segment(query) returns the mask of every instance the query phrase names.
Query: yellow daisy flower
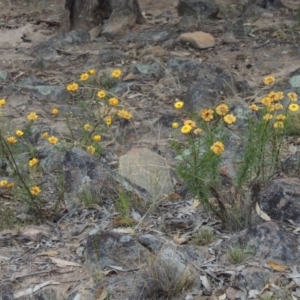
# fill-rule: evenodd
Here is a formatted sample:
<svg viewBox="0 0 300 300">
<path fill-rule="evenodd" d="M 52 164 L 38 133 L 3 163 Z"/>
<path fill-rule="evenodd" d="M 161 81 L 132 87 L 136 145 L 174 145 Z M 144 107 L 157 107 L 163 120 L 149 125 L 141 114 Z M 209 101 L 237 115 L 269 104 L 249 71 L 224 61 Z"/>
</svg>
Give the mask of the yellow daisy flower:
<svg viewBox="0 0 300 300">
<path fill-rule="evenodd" d="M 81 82 L 82 81 L 85 81 L 89 79 L 89 74 L 87 73 L 82 73 L 80 77 Z"/>
<path fill-rule="evenodd" d="M 215 142 L 211 147 L 211 149 L 215 154 L 219 155 L 222 154 L 225 148 L 223 143 L 219 141 Z"/>
<path fill-rule="evenodd" d="M 54 136 L 51 136 L 48 138 L 48 142 L 51 144 L 56 145 L 58 142 L 58 138 Z"/>
<path fill-rule="evenodd" d="M 86 151 L 91 154 L 94 154 L 95 152 L 95 147 L 91 146 L 87 146 Z"/>
<path fill-rule="evenodd" d="M 196 123 L 192 120 L 185 120 L 184 123 L 184 125 L 188 125 L 192 127 L 192 128 L 196 128 Z"/>
<path fill-rule="evenodd" d="M 34 159 L 29 160 L 28 165 L 31 167 L 36 166 L 34 165 L 38 164 L 39 160 L 36 158 L 32 158 Z"/>
<path fill-rule="evenodd" d="M 12 189 L 13 188 L 15 184 L 13 183 L 7 183 L 6 188 Z"/>
<path fill-rule="evenodd" d="M 183 127 L 182 125 L 181 131 L 182 133 L 187 134 L 191 132 L 193 128 L 189 125 L 184 125 Z"/>
<path fill-rule="evenodd" d="M 274 103 L 276 104 L 271 104 L 268 110 L 271 112 L 283 109 L 283 105 L 280 103 Z"/>
<path fill-rule="evenodd" d="M 87 124 L 84 125 L 84 129 L 85 131 L 89 131 L 93 128 L 92 127 L 91 125 L 87 123 Z"/>
<path fill-rule="evenodd" d="M 31 112 L 31 113 L 27 115 L 27 119 L 30 121 L 35 121 L 38 117 L 39 116 L 35 113 L 37 112 Z"/>
<path fill-rule="evenodd" d="M 42 137 L 44 138 L 48 138 L 49 137 L 49 133 L 48 132 L 44 132 L 43 134 L 42 132 Z"/>
<path fill-rule="evenodd" d="M 97 94 L 97 96 L 101 99 L 102 99 L 106 97 L 106 92 L 103 90 L 99 90 Z"/>
<path fill-rule="evenodd" d="M 270 106 L 272 102 L 272 98 L 271 98 L 267 96 L 263 98 L 262 98 L 261 102 L 264 106 L 269 107 Z"/>
<path fill-rule="evenodd" d="M 94 69 L 90 69 L 89 72 L 90 75 L 94 75 L 96 72 L 96 70 Z"/>
<path fill-rule="evenodd" d="M 177 109 L 179 109 L 183 108 L 184 104 L 184 102 L 182 101 L 177 101 L 176 103 L 175 101 L 174 107 Z"/>
<path fill-rule="evenodd" d="M 0 181 L 0 186 L 2 187 L 6 187 L 8 183 L 8 181 L 7 180 L 4 180 Z"/>
<path fill-rule="evenodd" d="M 202 130 L 203 129 L 197 128 L 193 131 L 195 135 L 197 135 L 201 134 Z"/>
<path fill-rule="evenodd" d="M 52 110 L 52 114 L 55 115 L 56 115 L 60 112 L 59 111 L 57 108 L 53 108 Z"/>
<path fill-rule="evenodd" d="M 225 104 L 221 104 L 216 107 L 216 112 L 217 114 L 222 116 L 227 114 L 229 110 L 229 107 Z"/>
<path fill-rule="evenodd" d="M 6 138 L 7 142 L 11 144 L 13 144 L 17 143 L 17 139 L 13 136 L 10 136 Z"/>
<path fill-rule="evenodd" d="M 224 117 L 224 121 L 228 124 L 234 124 L 232 123 L 236 122 L 236 117 L 232 114 L 228 114 Z"/>
<path fill-rule="evenodd" d="M 249 110 L 250 109 L 253 111 L 258 111 L 259 109 L 259 107 L 255 104 L 253 104 L 249 106 Z"/>
<path fill-rule="evenodd" d="M 263 81 L 265 85 L 270 85 L 274 83 L 275 81 L 275 77 L 273 76 L 266 76 Z"/>
<path fill-rule="evenodd" d="M 295 92 L 291 92 L 287 94 L 288 98 L 292 101 L 297 101 L 298 100 L 298 96 Z"/>
<path fill-rule="evenodd" d="M 172 124 L 172 128 L 175 129 L 179 127 L 179 124 L 177 122 L 173 122 Z"/>
<path fill-rule="evenodd" d="M 95 142 L 99 142 L 101 139 L 101 135 L 95 135 L 94 134 L 93 139 Z"/>
<path fill-rule="evenodd" d="M 30 191 L 32 195 L 37 196 L 41 193 L 41 189 L 37 186 L 32 186 L 34 187 L 31 187 Z"/>
<path fill-rule="evenodd" d="M 280 121 L 277 121 L 276 123 L 275 121 L 273 125 L 275 129 L 280 129 L 284 128 L 284 123 Z"/>
<path fill-rule="evenodd" d="M 123 109 L 121 110 L 119 110 L 117 114 L 118 114 L 118 116 L 122 117 L 120 118 L 128 119 L 128 120 L 132 118 L 131 112 L 130 114 L 128 111 L 127 111 Z"/>
<path fill-rule="evenodd" d="M 15 132 L 18 137 L 22 137 L 24 134 L 25 133 L 21 130 L 16 130 L 16 132 Z"/>
<path fill-rule="evenodd" d="M 69 92 L 74 92 L 78 90 L 79 86 L 77 83 L 73 82 L 73 83 L 67 85 L 67 87 L 66 87 Z"/>
<path fill-rule="evenodd" d="M 292 103 L 294 104 L 290 104 L 288 108 L 289 108 L 290 111 L 295 112 L 299 110 L 299 106 L 300 105 L 296 104 Z"/>
<path fill-rule="evenodd" d="M 208 122 L 213 119 L 213 110 L 211 109 L 203 109 L 201 112 L 201 116 L 204 121 Z"/>
<path fill-rule="evenodd" d="M 277 122 L 278 121 L 285 121 L 286 120 L 286 116 L 282 114 L 278 115 L 276 117 Z"/>
<path fill-rule="evenodd" d="M 119 100 L 117 98 L 113 97 L 114 98 L 110 98 L 108 101 L 110 106 L 117 106 L 119 104 Z"/>
<path fill-rule="evenodd" d="M 0 100 L 0 107 L 2 107 L 6 104 L 6 100 L 3 98 L 1 99 Z"/>
<path fill-rule="evenodd" d="M 272 119 L 273 117 L 273 115 L 271 114 L 267 114 L 263 116 L 263 120 L 268 121 Z"/>
<path fill-rule="evenodd" d="M 114 78 L 118 78 L 121 77 L 122 73 L 123 72 L 119 69 L 116 69 L 112 71 L 112 75 Z"/>
<path fill-rule="evenodd" d="M 112 117 L 108 116 L 104 118 L 105 121 L 108 126 L 112 124 Z"/>
</svg>

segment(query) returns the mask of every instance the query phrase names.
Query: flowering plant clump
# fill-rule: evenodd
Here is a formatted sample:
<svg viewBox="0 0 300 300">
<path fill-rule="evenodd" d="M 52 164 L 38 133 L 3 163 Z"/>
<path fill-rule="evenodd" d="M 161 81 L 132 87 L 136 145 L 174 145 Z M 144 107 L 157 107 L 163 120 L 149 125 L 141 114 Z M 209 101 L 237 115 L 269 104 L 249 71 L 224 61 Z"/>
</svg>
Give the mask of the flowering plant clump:
<svg viewBox="0 0 300 300">
<path fill-rule="evenodd" d="M 224 103 L 216 106 L 204 108 L 190 119 L 179 122 L 174 122 L 169 125 L 173 128 L 174 136 L 171 143 L 180 161 L 177 169 L 179 174 L 185 182 L 190 192 L 194 194 L 206 207 L 214 212 L 224 223 L 229 218 L 237 218 L 235 213 L 237 207 L 233 197 L 226 199 L 222 195 L 222 175 L 230 166 L 233 171 L 230 179 L 235 192 L 239 194 L 239 208 L 246 207 L 245 212 L 249 213 L 249 208 L 254 206 L 248 200 L 257 201 L 257 191 L 267 182 L 279 174 L 281 166 L 280 161 L 280 154 L 286 131 L 286 125 L 288 121 L 295 113 L 299 111 L 298 96 L 295 92 L 284 93 L 280 91 L 270 91 L 256 103 L 250 104 L 247 112 L 248 118 L 247 126 L 239 126 L 239 119 L 230 106 Z M 264 80 L 265 85 L 272 87 L 276 79 L 272 76 L 267 76 Z M 188 144 L 184 145 L 176 139 L 177 132 L 185 135 Z M 238 137 L 234 145 L 230 141 L 231 136 Z M 185 103 L 176 104 L 175 108 L 183 108 Z M 290 101 L 287 105 L 280 101 L 286 98 Z"/>
</svg>

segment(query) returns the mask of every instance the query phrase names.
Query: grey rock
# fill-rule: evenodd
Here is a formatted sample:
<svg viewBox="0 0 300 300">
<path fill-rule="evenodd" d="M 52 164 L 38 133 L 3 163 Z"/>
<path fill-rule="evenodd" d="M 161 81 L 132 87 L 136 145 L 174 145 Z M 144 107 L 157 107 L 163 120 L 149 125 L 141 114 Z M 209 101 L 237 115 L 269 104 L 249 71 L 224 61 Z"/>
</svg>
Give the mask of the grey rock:
<svg viewBox="0 0 300 300">
<path fill-rule="evenodd" d="M 141 244 L 152 252 L 154 253 L 158 253 L 162 247 L 163 245 L 163 241 L 160 239 L 150 234 L 144 234 L 139 237 L 139 241 Z"/>
<path fill-rule="evenodd" d="M 241 232 L 230 241 L 231 245 L 235 246 L 238 244 L 245 248 L 249 248 L 255 250 L 257 257 L 261 257 L 267 260 L 271 260 L 290 266 L 296 265 L 300 263 L 300 253 L 298 250 L 298 237 L 292 232 L 284 229 L 278 224 L 270 221 L 261 224 L 253 226 Z"/>
<path fill-rule="evenodd" d="M 137 63 L 133 65 L 128 70 L 134 74 L 140 74 L 144 79 L 148 78 L 152 78 L 153 76 L 157 78 L 160 78 L 163 74 L 163 69 L 161 65 L 157 62 L 155 61 L 151 62 L 143 63 L 144 62 Z"/>
<path fill-rule="evenodd" d="M 300 75 L 296 75 L 292 77 L 289 79 L 289 82 L 291 86 L 296 88 L 300 88 Z"/>
<path fill-rule="evenodd" d="M 135 238 L 129 235 L 106 231 L 91 235 L 87 238 L 86 251 L 86 260 L 87 268 L 92 272 L 97 269 L 103 270 L 111 265 L 121 267 L 124 269 L 133 269 L 138 267 L 145 262 L 149 254 L 149 251 L 136 241 Z"/>
<path fill-rule="evenodd" d="M 80 193 L 83 192 L 90 192 L 95 199 L 101 199 L 101 202 L 115 194 L 115 188 L 109 175 L 109 171 L 102 165 L 100 161 L 93 157 L 83 150 L 79 148 L 74 148 L 66 152 L 63 159 L 65 189 L 64 198 L 66 206 L 70 209 L 81 206 Z"/>
<path fill-rule="evenodd" d="M 284 221 L 289 219 L 293 221 L 297 224 L 300 224 L 300 205 L 299 201 L 300 197 L 300 180 L 297 178 L 284 178 L 273 180 L 262 192 L 262 196 L 261 207 L 263 211 L 269 215 L 272 219 L 284 222 Z"/>
<path fill-rule="evenodd" d="M 130 32 L 129 34 L 121 39 L 120 42 L 124 43 L 128 43 L 130 42 L 134 43 L 136 42 L 143 46 L 151 44 L 152 45 L 155 43 L 162 43 L 167 41 L 172 35 L 173 31 L 174 30 L 170 28 L 166 28 L 164 29 L 160 29 L 142 30 L 138 30 Z"/>
<path fill-rule="evenodd" d="M 233 35 L 237 38 L 242 38 L 246 36 L 249 32 L 249 28 L 245 25 L 243 25 L 247 22 L 242 18 L 232 18 L 234 19 L 229 19 L 225 22 L 223 27 L 225 32 L 235 34 Z"/>
<path fill-rule="evenodd" d="M 112 50 L 100 50 L 99 53 L 98 59 L 100 63 L 105 63 L 113 61 L 116 62 L 121 61 L 125 56 L 124 52 L 123 52 L 116 50 L 110 49 Z"/>
<path fill-rule="evenodd" d="M 195 16 L 185 15 L 183 16 L 182 16 L 178 24 L 179 29 L 183 31 L 194 31 L 198 29 L 199 24 L 199 20 Z"/>
<path fill-rule="evenodd" d="M 105 23 L 103 27 L 102 34 L 105 37 L 109 39 L 121 38 L 122 37 L 127 33 L 128 33 L 130 28 L 136 23 L 137 17 L 133 10 L 128 7 L 119 7 L 115 9 L 114 9 L 111 14 L 109 18 Z"/>
<path fill-rule="evenodd" d="M 269 281 L 271 277 L 271 273 L 269 270 L 260 268 L 258 267 L 246 267 L 240 271 L 236 277 L 234 284 L 237 286 L 247 290 L 247 291 L 252 290 L 262 290 Z"/>
<path fill-rule="evenodd" d="M 0 82 L 5 81 L 7 79 L 7 75 L 8 75 L 7 71 L 1 70 L 0 71 Z"/>
<path fill-rule="evenodd" d="M 256 5 L 262 8 L 267 8 L 271 7 L 277 9 L 278 9 L 284 6 L 281 1 L 282 0 L 248 0 L 247 6 L 250 5 Z"/>
<path fill-rule="evenodd" d="M 151 195 L 153 202 L 157 199 L 166 194 L 170 194 L 174 192 L 174 188 L 172 182 L 170 174 L 170 168 L 167 164 L 166 160 L 159 155 L 145 148 L 134 148 L 126 154 L 120 157 L 119 164 L 119 174 L 126 179 L 145 190 Z"/>
<path fill-rule="evenodd" d="M 219 8 L 215 1 L 216 0 L 179 0 L 178 6 L 177 7 L 177 11 L 179 16 L 188 15 L 192 15 L 198 17 L 205 17 L 216 18 L 219 11 Z"/>
<path fill-rule="evenodd" d="M 3 300 L 11 300 L 15 299 L 13 293 L 13 289 L 11 284 L 9 283 L 2 283 L 4 284 L 0 284 L 0 299 Z"/>
</svg>

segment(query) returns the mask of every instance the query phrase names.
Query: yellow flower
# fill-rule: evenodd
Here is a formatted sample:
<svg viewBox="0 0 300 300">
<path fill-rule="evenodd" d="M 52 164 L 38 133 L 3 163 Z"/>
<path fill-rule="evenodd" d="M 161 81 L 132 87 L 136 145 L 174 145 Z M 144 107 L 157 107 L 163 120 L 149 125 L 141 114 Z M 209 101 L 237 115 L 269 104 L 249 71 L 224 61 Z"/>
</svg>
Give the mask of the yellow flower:
<svg viewBox="0 0 300 300">
<path fill-rule="evenodd" d="M 283 109 L 283 105 L 280 103 L 274 103 L 276 104 L 271 104 L 269 108 L 270 113 L 271 112 Z"/>
<path fill-rule="evenodd" d="M 99 90 L 97 94 L 97 96 L 101 99 L 102 99 L 106 97 L 106 92 L 103 90 Z"/>
<path fill-rule="evenodd" d="M 280 121 L 277 121 L 276 123 L 275 121 L 273 125 L 275 129 L 280 129 L 284 128 L 284 123 Z"/>
<path fill-rule="evenodd" d="M 286 120 L 286 116 L 282 114 L 278 115 L 276 117 L 277 122 L 278 121 L 285 121 Z"/>
<path fill-rule="evenodd" d="M 273 76 L 266 76 L 263 81 L 264 81 L 265 86 L 266 85 L 270 85 L 275 82 L 275 77 Z"/>
<path fill-rule="evenodd" d="M 112 117 L 108 116 L 104 118 L 105 121 L 108 126 L 112 124 Z"/>
<path fill-rule="evenodd" d="M 92 126 L 91 125 L 87 123 L 87 124 L 84 125 L 84 130 L 87 131 L 91 130 Z"/>
<path fill-rule="evenodd" d="M 297 101 L 298 100 L 298 96 L 295 92 L 291 92 L 287 94 L 288 98 L 292 101 Z"/>
<path fill-rule="evenodd" d="M 217 114 L 222 116 L 227 114 L 229 110 L 229 107 L 225 104 L 221 104 L 216 107 L 216 112 Z"/>
<path fill-rule="evenodd" d="M 17 143 L 17 139 L 13 136 L 8 136 L 10 137 L 6 137 L 8 138 L 6 139 L 8 143 L 13 144 Z"/>
<path fill-rule="evenodd" d="M 49 137 L 49 133 L 48 132 L 44 132 L 43 134 L 42 132 L 42 137 L 44 138 L 48 138 Z"/>
<path fill-rule="evenodd" d="M 253 104 L 249 106 L 249 110 L 250 109 L 253 111 L 258 111 L 259 109 L 259 107 L 257 105 Z"/>
<path fill-rule="evenodd" d="M 112 75 L 114 78 L 118 78 L 122 75 L 122 71 L 120 69 L 116 69 L 112 71 Z"/>
<path fill-rule="evenodd" d="M 94 135 L 93 138 L 94 141 L 99 142 L 101 139 L 101 135 Z"/>
<path fill-rule="evenodd" d="M 203 109 L 201 112 L 201 116 L 203 119 L 203 120 L 207 122 L 213 119 L 213 110 L 211 109 Z"/>
<path fill-rule="evenodd" d="M 37 196 L 41 193 L 41 189 L 37 186 L 32 186 L 34 187 L 31 187 L 30 191 L 32 195 Z"/>
<path fill-rule="evenodd" d="M 211 147 L 211 149 L 215 154 L 219 155 L 222 154 L 225 148 L 223 143 L 219 141 L 215 142 Z"/>
<path fill-rule="evenodd" d="M 1 99 L 0 100 L 0 107 L 2 107 L 6 104 L 6 100 L 3 98 Z"/>
<path fill-rule="evenodd" d="M 120 118 L 128 119 L 128 120 L 132 118 L 131 112 L 130 114 L 128 111 L 127 111 L 123 109 L 118 111 L 118 116 L 122 117 Z"/>
<path fill-rule="evenodd" d="M 194 134 L 199 135 L 202 131 L 202 129 L 198 128 L 197 127 L 194 131 Z"/>
<path fill-rule="evenodd" d="M 276 92 L 272 91 L 265 97 L 268 98 L 270 102 L 273 102 L 279 99 L 276 98 L 278 98 L 278 94 Z"/>
<path fill-rule="evenodd" d="M 184 123 L 184 125 L 188 125 L 192 127 L 192 128 L 196 128 L 196 123 L 194 121 L 190 120 L 185 120 Z"/>
<path fill-rule="evenodd" d="M 275 93 L 275 96 L 274 101 L 281 100 L 284 98 L 284 93 L 282 92 L 279 92 Z"/>
<path fill-rule="evenodd" d="M 90 69 L 89 72 L 90 75 L 94 75 L 96 73 L 95 69 Z"/>
<path fill-rule="evenodd" d="M 179 124 L 177 122 L 173 122 L 172 124 L 172 128 L 175 129 L 179 127 Z"/>
<path fill-rule="evenodd" d="M 184 104 L 184 102 L 182 101 L 177 101 L 176 103 L 175 101 L 174 107 L 177 109 L 179 109 L 183 108 Z"/>
<path fill-rule="evenodd" d="M 271 98 L 267 96 L 265 97 L 261 100 L 261 102 L 264 106 L 269 107 L 270 106 L 272 102 L 272 98 Z"/>
<path fill-rule="evenodd" d="M 51 136 L 48 138 L 48 142 L 51 144 L 56 145 L 58 142 L 58 138 L 54 136 Z"/>
<path fill-rule="evenodd" d="M 119 104 L 119 100 L 118 99 L 114 97 L 115 98 L 110 98 L 108 101 L 110 106 L 117 106 Z"/>
<path fill-rule="evenodd" d="M 82 73 L 80 77 L 81 82 L 82 81 L 85 81 L 89 79 L 89 74 L 87 73 Z"/>
<path fill-rule="evenodd" d="M 39 116 L 35 113 L 37 112 L 31 112 L 31 113 L 27 115 L 27 119 L 30 121 L 35 121 L 38 117 Z"/>
<path fill-rule="evenodd" d="M 93 154 L 95 153 L 95 147 L 91 146 L 87 146 L 87 148 L 86 148 L 88 153 Z"/>
<path fill-rule="evenodd" d="M 39 160 L 36 158 L 32 158 L 34 159 L 29 160 L 28 165 L 31 167 L 36 166 L 34 165 L 38 164 Z"/>
<path fill-rule="evenodd" d="M 14 187 L 14 183 L 7 183 L 6 188 L 12 189 Z"/>
<path fill-rule="evenodd" d="M 288 108 L 290 109 L 288 110 L 295 112 L 299 110 L 299 106 L 300 105 L 296 104 L 292 103 L 294 104 L 290 104 Z"/>
<path fill-rule="evenodd" d="M 55 115 L 59 113 L 59 110 L 57 108 L 53 108 L 52 110 L 52 114 Z"/>
<path fill-rule="evenodd" d="M 182 125 L 181 131 L 182 133 L 187 134 L 191 132 L 193 128 L 189 125 L 184 125 L 183 127 Z"/>
<path fill-rule="evenodd" d="M 15 132 L 18 137 L 22 137 L 24 134 L 25 133 L 21 130 L 16 130 L 16 132 Z"/>
<path fill-rule="evenodd" d="M 269 114 L 267 114 L 263 116 L 263 120 L 268 121 L 272 119 L 273 117 L 273 115 Z"/>
<path fill-rule="evenodd" d="M 236 117 L 232 114 L 228 114 L 224 117 L 224 121 L 228 124 L 234 124 L 232 123 L 236 122 Z"/>
<path fill-rule="evenodd" d="M 7 180 L 3 180 L 1 181 L 0 182 L 0 186 L 3 187 L 7 186 L 8 182 Z"/>
<path fill-rule="evenodd" d="M 66 87 L 68 91 L 73 92 L 77 91 L 79 87 L 77 83 L 73 82 L 73 83 L 67 85 L 67 87 Z"/>
</svg>

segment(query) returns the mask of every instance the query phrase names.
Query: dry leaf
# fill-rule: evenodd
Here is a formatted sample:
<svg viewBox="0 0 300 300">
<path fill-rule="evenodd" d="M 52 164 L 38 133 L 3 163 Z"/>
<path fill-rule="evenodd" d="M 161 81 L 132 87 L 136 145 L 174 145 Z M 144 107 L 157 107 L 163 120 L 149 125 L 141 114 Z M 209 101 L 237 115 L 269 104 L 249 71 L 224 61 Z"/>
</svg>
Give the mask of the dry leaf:
<svg viewBox="0 0 300 300">
<path fill-rule="evenodd" d="M 200 276 L 200 279 L 203 285 L 208 292 L 212 292 L 210 291 L 212 290 L 208 279 L 207 276 Z"/>
<path fill-rule="evenodd" d="M 265 213 L 261 210 L 258 203 L 256 203 L 256 212 L 260 218 L 261 218 L 267 221 L 271 221 L 271 218 Z"/>
<path fill-rule="evenodd" d="M 79 264 L 74 262 L 71 262 L 63 260 L 50 257 L 51 261 L 57 265 L 59 267 L 73 266 L 76 267 L 83 267 Z"/>
<path fill-rule="evenodd" d="M 111 223 L 112 227 L 127 226 L 131 226 L 138 223 L 135 219 L 128 217 L 119 216 L 115 218 L 114 218 Z"/>
<path fill-rule="evenodd" d="M 59 254 L 59 252 L 55 250 L 48 250 L 50 251 L 46 251 L 38 254 L 37 256 L 54 256 Z"/>
<path fill-rule="evenodd" d="M 94 299 L 97 300 L 104 300 L 108 295 L 108 294 L 107 290 L 102 287 L 101 287 L 95 292 Z"/>
<path fill-rule="evenodd" d="M 219 299 L 217 300 L 225 300 L 226 299 L 226 295 L 225 293 L 217 298 Z"/>
<path fill-rule="evenodd" d="M 115 232 L 129 234 L 135 234 L 135 232 L 133 228 L 129 227 L 123 228 L 125 227 L 120 227 L 122 228 L 116 228 L 112 230 Z"/>
<path fill-rule="evenodd" d="M 289 269 L 289 267 L 287 266 L 282 265 L 277 263 L 273 261 L 268 261 L 267 263 L 273 270 L 280 271 L 285 271 Z"/>
<path fill-rule="evenodd" d="M 187 238 L 183 237 L 179 237 L 179 233 L 178 231 L 176 235 L 174 235 L 173 240 L 174 242 L 180 245 L 186 242 L 187 242 Z"/>
<path fill-rule="evenodd" d="M 32 295 L 35 292 L 39 290 L 48 285 L 56 284 L 60 284 L 60 283 L 53 281 L 48 281 L 34 286 L 33 288 L 29 288 L 25 290 L 14 293 L 14 299 L 20 298 L 20 297 L 28 295 Z"/>
<path fill-rule="evenodd" d="M 192 207 L 195 211 L 196 209 L 200 204 L 200 201 L 198 199 L 194 199 L 192 206 Z"/>
</svg>

